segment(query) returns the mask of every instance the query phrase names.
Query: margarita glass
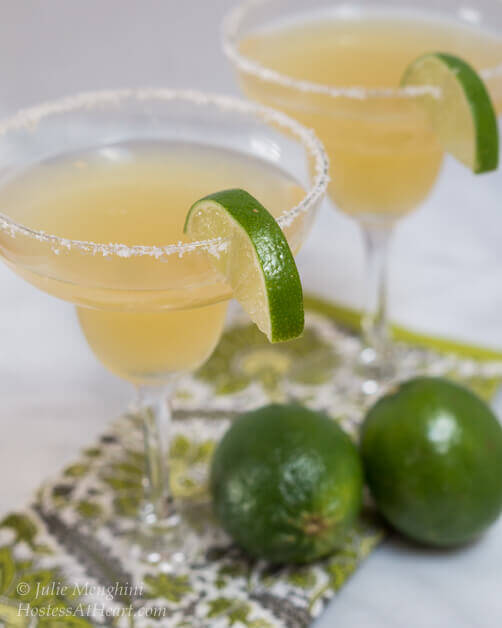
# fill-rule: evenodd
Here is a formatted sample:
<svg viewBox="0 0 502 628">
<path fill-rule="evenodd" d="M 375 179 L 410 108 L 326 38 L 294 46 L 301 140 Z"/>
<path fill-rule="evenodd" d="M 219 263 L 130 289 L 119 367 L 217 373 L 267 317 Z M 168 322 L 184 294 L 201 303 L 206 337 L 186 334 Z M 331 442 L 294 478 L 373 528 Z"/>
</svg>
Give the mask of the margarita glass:
<svg viewBox="0 0 502 628">
<path fill-rule="evenodd" d="M 227 246 L 222 238 L 191 243 L 183 234 L 184 219 L 193 201 L 224 187 L 243 187 L 259 198 L 276 217 L 294 252 L 300 248 L 327 187 L 327 162 L 322 148 L 313 133 L 281 113 L 235 99 L 167 89 L 146 89 L 85 93 L 25 110 L 0 123 L 0 255 L 17 274 L 45 292 L 76 304 L 81 327 L 93 351 L 105 366 L 138 388 L 138 412 L 143 418 L 147 479 L 139 546 L 148 560 L 169 567 L 186 559 L 176 533 L 179 516 L 169 497 L 166 457 L 168 447 L 169 401 L 177 374 L 198 368 L 210 356 L 222 332 L 231 289 L 210 260 Z"/>
<path fill-rule="evenodd" d="M 329 194 L 339 209 L 357 220 L 362 229 L 368 262 L 366 311 L 363 321 L 364 344 L 358 360 L 373 392 L 378 381 L 395 375 L 398 354 L 389 340 L 387 309 L 386 270 L 390 236 L 397 222 L 423 202 L 433 187 L 441 168 L 443 152 L 418 102 L 431 88 L 399 87 L 404 70 L 417 57 L 428 52 L 450 52 L 464 58 L 478 69 L 486 83 L 498 111 L 502 111 L 502 9 L 493 0 L 474 0 L 468 3 L 458 0 L 424 0 L 419 9 L 408 0 L 367 0 L 351 3 L 328 0 L 251 0 L 240 5 L 226 18 L 224 26 L 224 50 L 237 70 L 244 92 L 253 99 L 281 109 L 315 130 L 323 142 L 330 158 L 332 175 Z"/>
</svg>

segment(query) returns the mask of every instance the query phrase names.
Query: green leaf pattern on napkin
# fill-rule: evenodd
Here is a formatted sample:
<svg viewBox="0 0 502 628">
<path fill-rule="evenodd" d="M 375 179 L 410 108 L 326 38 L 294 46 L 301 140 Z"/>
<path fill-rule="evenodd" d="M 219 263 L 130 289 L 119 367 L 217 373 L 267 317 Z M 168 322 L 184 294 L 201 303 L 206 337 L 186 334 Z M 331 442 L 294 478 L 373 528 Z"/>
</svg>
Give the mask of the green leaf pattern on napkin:
<svg viewBox="0 0 502 628">
<path fill-rule="evenodd" d="M 333 386 L 332 379 L 337 366 L 340 343 L 355 347 L 355 337 L 335 326 L 329 314 L 310 311 L 304 336 L 293 342 L 271 346 L 253 325 L 241 323 L 227 331 L 210 361 L 196 374 L 182 378 L 174 404 L 173 434 L 170 459 L 172 491 L 183 503 L 183 532 L 187 537 L 196 534 L 205 551 L 186 575 L 160 573 L 128 555 L 128 535 L 135 529 L 137 514 L 142 502 L 144 461 L 141 445 L 141 424 L 135 415 L 127 415 L 112 423 L 99 442 L 87 448 L 73 464 L 39 490 L 32 505 L 22 512 L 9 515 L 0 524 L 0 623 L 13 628 L 77 628 L 85 626 L 115 626 L 119 628 L 191 627 L 305 628 L 316 617 L 382 537 L 382 529 L 368 510 L 349 534 L 342 549 L 329 558 L 309 566 L 283 567 L 252 560 L 231 543 L 213 518 L 208 497 L 208 469 L 214 448 L 236 414 L 274 400 L 294 399 L 326 411 L 355 437 L 366 406 L 372 399 L 351 393 L 353 378 L 348 376 L 346 388 Z M 88 583 L 106 587 L 115 583 L 143 585 L 142 595 L 122 594 L 104 605 L 135 610 L 131 617 L 72 616 L 55 619 L 19 616 L 18 609 L 20 601 L 38 609 L 51 605 L 72 610 L 95 600 L 87 596 L 52 593 L 34 596 L 33 591 L 53 582 Z M 26 583 L 31 593 L 19 594 L 19 583 Z M 139 616 L 146 608 L 151 611 L 150 617 Z"/>
</svg>

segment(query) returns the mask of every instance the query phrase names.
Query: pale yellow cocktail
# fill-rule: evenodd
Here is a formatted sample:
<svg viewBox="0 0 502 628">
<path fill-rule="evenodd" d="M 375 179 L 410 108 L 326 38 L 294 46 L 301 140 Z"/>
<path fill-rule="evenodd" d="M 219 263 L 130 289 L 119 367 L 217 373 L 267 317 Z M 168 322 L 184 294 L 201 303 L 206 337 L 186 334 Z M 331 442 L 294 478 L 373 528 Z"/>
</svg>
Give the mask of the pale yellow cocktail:
<svg viewBox="0 0 502 628">
<path fill-rule="evenodd" d="M 298 204 L 305 195 L 303 188 L 281 170 L 252 157 L 228 150 L 187 143 L 165 142 L 137 142 L 102 147 L 82 153 L 73 153 L 37 164 L 0 188 L 0 204 L 12 218 L 26 226 L 68 239 L 101 243 L 119 242 L 124 245 L 162 246 L 166 243 L 188 243 L 183 227 L 187 211 L 195 201 L 214 190 L 237 186 L 248 190 L 276 215 Z M 156 383 L 170 373 L 195 369 L 209 357 L 220 337 L 231 292 L 229 287 L 215 275 L 207 252 L 168 255 L 165 264 L 149 256 L 114 257 L 89 257 L 63 247 L 59 254 L 51 258 L 45 276 L 16 265 L 16 271 L 42 289 L 77 304 L 80 323 L 90 345 L 100 360 L 113 372 L 137 384 Z M 2 237 L 8 258 L 20 241 Z M 32 244 L 26 240 L 20 254 L 27 255 Z M 100 282 L 108 286 L 107 290 L 99 290 Z"/>
<path fill-rule="evenodd" d="M 361 228 L 367 263 L 367 286 L 362 325 L 364 347 L 356 361 L 356 368 L 370 366 L 368 390 L 375 390 L 374 378 L 381 379 L 395 372 L 395 362 L 389 336 L 386 290 L 386 269 L 391 231 L 398 220 L 419 206 L 433 189 L 442 165 L 444 153 L 424 105 L 427 99 L 443 97 L 429 84 L 401 86 L 405 70 L 416 60 L 426 54 L 443 53 L 460 58 L 480 74 L 491 96 L 496 112 L 502 112 L 502 8 L 489 0 L 475 0 L 468 6 L 454 0 L 424 0 L 419 6 L 409 0 L 362 0 L 356 3 L 327 0 L 246 0 L 226 17 L 224 28 L 224 49 L 236 69 L 243 90 L 252 99 L 281 109 L 316 131 L 326 148 L 331 162 L 329 193 L 337 208 L 357 220 Z M 464 124 L 446 109 L 442 110 L 450 129 Z M 497 145 L 492 133 L 491 144 Z"/>
<path fill-rule="evenodd" d="M 324 143 L 330 158 L 332 177 L 330 192 L 338 207 L 349 214 L 388 214 L 396 217 L 413 209 L 426 197 L 436 179 L 442 161 L 443 153 L 421 110 L 412 100 L 401 96 L 378 97 L 371 90 L 397 89 L 406 66 L 413 60 L 426 52 L 441 51 L 457 54 L 479 69 L 495 66 L 502 61 L 502 40 L 488 31 L 417 13 L 405 17 L 398 14 L 363 10 L 353 17 L 336 17 L 331 12 L 306 14 L 301 18 L 267 26 L 243 39 L 239 45 L 240 53 L 265 67 L 296 80 L 303 80 L 326 86 L 349 88 L 362 87 L 368 89 L 359 97 L 343 98 L 307 90 L 295 91 L 272 81 L 263 81 L 251 73 L 241 72 L 240 76 L 245 92 L 254 99 L 282 109 L 305 124 L 314 128 Z M 488 82 L 498 109 L 502 111 L 502 78 L 496 77 Z"/>
<path fill-rule="evenodd" d="M 144 432 L 146 487 L 138 528 L 131 531 L 130 550 L 169 573 L 197 553 L 197 544 L 179 536 L 180 514 L 172 507 L 166 462 L 169 446 L 170 402 L 178 373 L 195 370 L 210 356 L 223 330 L 227 306 L 234 293 L 263 310 L 279 301 L 287 318 L 289 305 L 297 316 L 295 331 L 304 326 L 301 285 L 291 251 L 298 251 L 311 226 L 327 187 L 328 165 L 324 151 L 313 133 L 283 114 L 241 100 L 184 90 L 156 89 L 127 89 L 79 94 L 21 111 L 0 123 L 0 257 L 18 274 L 45 292 L 75 304 L 83 331 L 92 349 L 105 366 L 137 387 L 136 413 Z M 193 204 L 216 191 L 230 203 L 239 203 L 240 191 L 251 203 L 239 211 L 258 212 L 260 221 L 238 238 L 223 221 L 199 220 L 200 203 L 188 226 L 196 224 L 200 235 L 189 238 L 184 235 L 185 220 Z M 273 304 L 252 291 L 270 284 L 270 276 L 278 278 Z M 292 299 L 279 288 L 292 271 Z M 260 255 L 253 246 L 256 240 L 260 242 Z"/>
</svg>

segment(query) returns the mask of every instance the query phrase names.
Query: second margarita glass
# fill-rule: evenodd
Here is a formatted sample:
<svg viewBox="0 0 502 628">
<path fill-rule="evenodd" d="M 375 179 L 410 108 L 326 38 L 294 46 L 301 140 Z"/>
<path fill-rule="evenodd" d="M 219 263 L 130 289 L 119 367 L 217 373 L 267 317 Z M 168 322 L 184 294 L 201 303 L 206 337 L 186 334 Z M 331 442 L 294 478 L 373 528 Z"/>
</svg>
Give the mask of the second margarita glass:
<svg viewBox="0 0 502 628">
<path fill-rule="evenodd" d="M 417 365 L 430 359 L 430 368 L 441 357 L 402 346 L 397 349 L 390 339 L 387 305 L 387 265 L 390 239 L 397 223 L 423 203 L 435 184 L 443 162 L 443 151 L 419 102 L 430 87 L 399 87 L 406 66 L 423 54 L 436 51 L 449 52 L 463 57 L 477 69 L 486 83 L 498 111 L 502 111 L 502 12 L 499 4 L 489 0 L 475 0 L 468 5 L 460 0 L 423 0 L 419 10 L 411 0 L 363 0 L 359 2 L 334 2 L 330 0 L 245 0 L 227 16 L 223 30 L 224 50 L 237 71 L 243 90 L 252 99 L 283 110 L 317 132 L 329 155 L 332 175 L 329 192 L 338 209 L 355 219 L 361 228 L 367 259 L 367 294 L 363 319 L 363 345 L 353 370 L 362 375 L 364 390 L 371 394 L 377 391 L 381 382 L 406 373 L 410 364 Z"/>
</svg>

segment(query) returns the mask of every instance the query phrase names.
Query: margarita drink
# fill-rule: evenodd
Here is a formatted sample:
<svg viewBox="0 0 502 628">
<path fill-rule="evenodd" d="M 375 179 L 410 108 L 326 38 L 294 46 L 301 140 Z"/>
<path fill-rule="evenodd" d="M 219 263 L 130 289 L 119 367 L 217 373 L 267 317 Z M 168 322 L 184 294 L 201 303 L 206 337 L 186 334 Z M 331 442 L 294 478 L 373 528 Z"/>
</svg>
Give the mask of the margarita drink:
<svg viewBox="0 0 502 628">
<path fill-rule="evenodd" d="M 196 369 L 209 357 L 220 337 L 231 291 L 214 270 L 207 250 L 180 253 L 161 248 L 168 243 L 188 243 L 183 231 L 186 214 L 193 203 L 214 190 L 236 187 L 247 189 L 276 215 L 297 205 L 305 195 L 303 188 L 281 170 L 267 162 L 226 149 L 166 141 L 162 142 L 134 142 L 107 146 L 84 152 L 68 154 L 35 165 L 3 186 L 0 193 L 0 204 L 12 219 L 28 227 L 71 240 L 93 243 L 122 243 L 116 255 L 83 255 L 81 251 L 61 245 L 58 253 L 45 260 L 43 269 L 35 265 L 39 242 L 0 234 L 0 245 L 8 262 L 29 281 L 46 291 L 77 304 L 79 320 L 87 340 L 97 356 L 111 371 L 136 384 L 152 384 L 163 382 L 169 373 Z M 159 257 L 141 254 L 137 244 L 159 248 Z"/>
<path fill-rule="evenodd" d="M 412 60 L 427 52 L 440 51 L 456 54 L 469 62 L 477 69 L 491 68 L 502 62 L 502 39 L 484 30 L 442 18 L 427 17 L 427 13 L 381 10 L 336 11 L 332 9 L 276 21 L 249 34 L 239 42 L 239 52 L 248 59 L 291 79 L 315 83 L 319 89 L 288 87 L 287 81 L 264 80 L 253 72 L 241 71 L 241 79 L 246 93 L 254 99 L 282 109 L 316 130 L 325 145 L 331 161 L 332 177 L 330 193 L 340 209 L 351 214 L 393 219 L 415 208 L 429 192 L 439 172 L 443 154 L 437 140 L 414 99 L 384 92 L 398 87 L 405 69 Z M 502 78 L 496 76 L 486 81 L 498 110 L 502 110 Z M 322 86 L 333 88 L 330 93 L 322 91 Z"/>
<path fill-rule="evenodd" d="M 240 100 L 192 91 L 163 89 L 108 90 L 78 94 L 23 110 L 0 123 L 0 257 L 17 273 L 44 291 L 76 305 L 82 329 L 96 355 L 110 369 L 137 386 L 136 409 L 144 432 L 146 483 L 140 524 L 129 536 L 134 554 L 170 573 L 197 552 L 197 542 L 179 534 L 180 517 L 171 503 L 166 462 L 169 445 L 170 404 L 176 372 L 196 369 L 208 358 L 222 331 L 229 299 L 235 295 L 254 321 L 261 324 L 271 338 L 294 338 L 304 325 L 301 285 L 290 248 L 297 252 L 307 234 L 326 190 L 328 164 L 320 143 L 311 132 L 283 114 Z M 242 224 L 232 217 L 241 214 Z"/>
</svg>

